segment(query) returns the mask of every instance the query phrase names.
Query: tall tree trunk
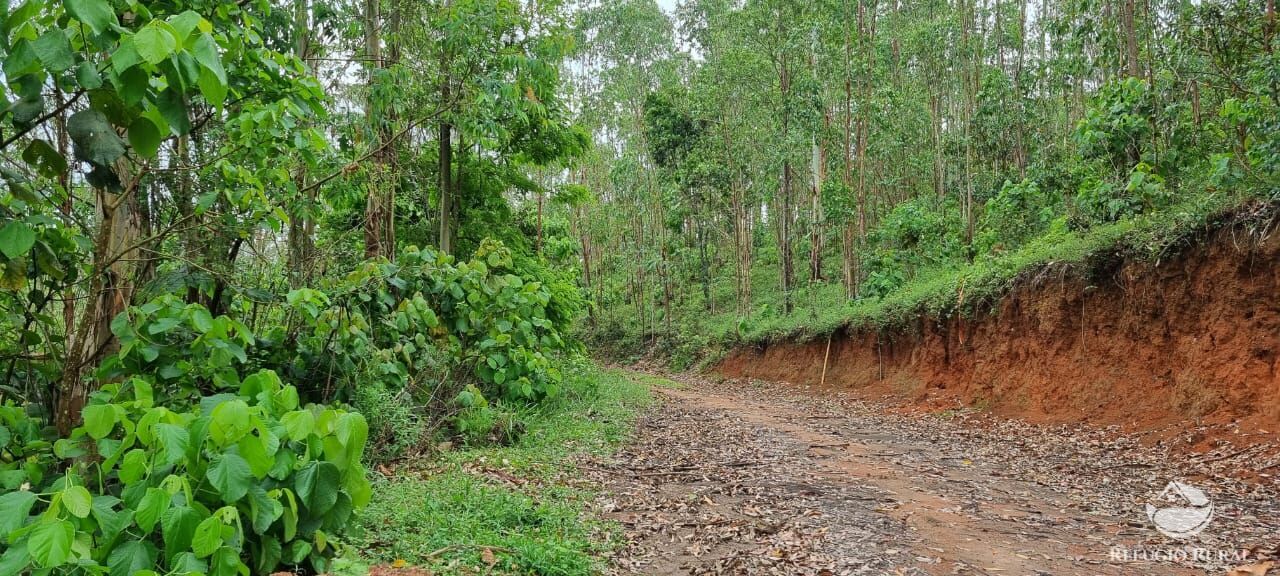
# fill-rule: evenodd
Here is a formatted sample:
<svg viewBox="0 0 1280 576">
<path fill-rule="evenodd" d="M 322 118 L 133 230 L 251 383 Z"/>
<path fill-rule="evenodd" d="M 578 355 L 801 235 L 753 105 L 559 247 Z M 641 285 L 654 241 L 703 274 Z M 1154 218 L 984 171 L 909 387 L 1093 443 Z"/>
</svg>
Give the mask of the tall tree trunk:
<svg viewBox="0 0 1280 576">
<path fill-rule="evenodd" d="M 377 89 L 376 84 L 380 81 L 378 69 L 387 69 L 395 57 L 397 9 L 392 10 L 392 40 L 384 58 L 381 35 L 382 27 L 381 0 L 365 0 L 365 46 L 369 72 L 368 84 L 369 88 L 366 115 L 372 122 L 378 136 L 369 167 L 369 177 L 365 223 L 365 254 L 367 258 L 394 257 L 395 246 L 394 233 L 394 193 L 396 178 L 393 169 L 395 154 L 392 140 L 393 136 L 392 127 L 394 119 L 389 107 L 379 100 L 376 95 L 387 91 Z"/>
<path fill-rule="evenodd" d="M 1136 17 L 1136 9 L 1135 0 L 1124 0 L 1121 9 L 1121 15 L 1125 45 L 1128 75 L 1137 78 L 1142 76 L 1141 72 L 1138 51 L 1138 45 L 1135 21 Z"/>
<path fill-rule="evenodd" d="M 942 134 L 943 114 L 940 90 L 930 95 L 931 130 L 932 152 L 932 181 L 935 197 L 941 201 L 945 196 L 945 158 L 942 140 Z"/>
<path fill-rule="evenodd" d="M 851 28 L 852 12 L 849 0 L 843 0 L 843 31 L 845 76 L 844 87 L 844 117 L 842 154 L 843 158 L 842 181 L 846 195 L 854 191 L 853 175 L 854 121 L 853 98 L 853 45 Z M 846 299 L 852 299 L 857 297 L 858 275 L 857 248 L 855 244 L 855 218 L 847 214 L 842 231 L 842 277 Z"/>
<path fill-rule="evenodd" d="M 1264 41 L 1266 50 L 1269 54 L 1273 52 L 1273 40 L 1275 32 L 1276 20 L 1276 15 L 1275 0 L 1266 0 L 1264 32 Z"/>
<path fill-rule="evenodd" d="M 104 189 L 94 189 L 98 215 L 98 231 L 94 244 L 92 273 L 86 307 L 73 333 L 68 326 L 67 356 L 63 371 L 54 422 L 60 434 L 66 436 L 80 422 L 81 411 L 94 387 L 85 377 L 88 370 L 100 363 L 102 359 L 116 351 L 119 344 L 110 328 L 112 320 L 131 304 L 137 284 L 138 254 L 141 225 L 139 205 L 137 198 L 139 179 L 131 176 L 129 161 L 123 158 L 117 162 L 116 170 L 124 187 L 118 194 Z"/>
<path fill-rule="evenodd" d="M 793 309 L 794 268 L 792 244 L 792 225 L 794 216 L 792 202 L 793 168 L 789 152 L 784 145 L 783 171 L 781 176 L 777 220 L 781 274 L 780 281 L 784 299 L 783 306 L 785 314 L 790 314 Z M 780 56 L 779 79 L 782 107 L 782 132 L 784 141 L 788 137 L 790 129 L 790 103 L 791 78 L 786 55 Z"/>
<path fill-rule="evenodd" d="M 315 191 L 308 188 L 307 181 L 307 170 L 304 162 L 298 161 L 294 171 L 294 184 L 301 193 L 290 206 L 290 221 L 288 243 L 288 272 L 291 287 L 298 288 L 307 285 L 311 278 L 315 250 L 314 237 L 315 222 L 310 213 L 314 207 Z M 310 17 L 309 0 L 295 0 L 294 28 L 295 40 L 294 50 L 296 56 L 310 69 Z"/>
<path fill-rule="evenodd" d="M 872 97 L 872 76 L 876 66 L 874 55 L 876 1 L 872 0 L 869 7 L 860 0 L 858 8 L 858 23 L 864 61 L 868 67 L 862 78 L 862 92 L 858 122 L 857 162 L 858 166 L 857 205 L 857 246 L 859 250 L 865 245 L 868 228 L 868 212 L 867 155 L 869 143 L 870 105 Z"/>
<path fill-rule="evenodd" d="M 439 249 L 446 254 L 453 254 L 453 233 L 452 224 L 454 196 L 452 134 L 453 128 L 446 113 L 438 127 L 439 211 Z M 450 107 L 452 95 L 451 91 L 452 77 L 451 73 L 452 55 L 442 42 L 441 51 L 440 105 Z M 452 0 L 444 0 L 445 11 L 451 9 Z"/>
<path fill-rule="evenodd" d="M 822 189 L 825 184 L 827 152 L 824 141 L 815 137 L 812 146 L 812 169 L 813 178 L 810 201 L 810 282 L 819 282 L 823 280 L 823 267 L 822 258 L 824 250 L 824 223 L 822 203 Z M 830 115 L 829 111 L 824 110 L 824 127 L 829 129 L 830 123 Z"/>
<path fill-rule="evenodd" d="M 1028 152 L 1025 140 L 1025 116 L 1023 108 L 1023 73 L 1025 58 L 1026 44 L 1025 40 L 1027 12 L 1026 2 L 1020 2 L 1019 21 L 1018 52 L 1013 84 L 1016 103 L 1014 110 L 1016 126 L 1015 159 L 1021 178 L 1025 179 L 1028 160 Z"/>
</svg>

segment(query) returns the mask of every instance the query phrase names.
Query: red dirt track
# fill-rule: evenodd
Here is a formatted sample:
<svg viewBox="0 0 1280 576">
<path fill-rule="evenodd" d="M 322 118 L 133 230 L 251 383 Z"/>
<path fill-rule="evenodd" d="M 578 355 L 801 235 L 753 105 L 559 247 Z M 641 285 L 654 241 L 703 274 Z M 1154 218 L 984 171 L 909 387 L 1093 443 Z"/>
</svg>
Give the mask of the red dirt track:
<svg viewBox="0 0 1280 576">
<path fill-rule="evenodd" d="M 1280 236 L 1258 239 L 1238 227 L 1224 229 L 1171 261 L 1156 264 L 1117 263 L 1089 278 L 1064 267 L 1051 266 L 1021 284 L 985 314 L 969 319 L 922 319 L 911 329 L 882 334 L 859 332 L 802 344 L 784 343 L 734 352 L 716 370 L 729 378 L 747 377 L 818 386 L 826 363 L 825 387 L 865 398 L 898 398 L 913 408 L 935 410 L 963 405 L 1034 423 L 1118 425 L 1128 432 L 1149 432 L 1152 441 L 1181 436 L 1183 448 L 1209 450 L 1225 439 L 1239 445 L 1275 439 L 1280 431 Z"/>
</svg>

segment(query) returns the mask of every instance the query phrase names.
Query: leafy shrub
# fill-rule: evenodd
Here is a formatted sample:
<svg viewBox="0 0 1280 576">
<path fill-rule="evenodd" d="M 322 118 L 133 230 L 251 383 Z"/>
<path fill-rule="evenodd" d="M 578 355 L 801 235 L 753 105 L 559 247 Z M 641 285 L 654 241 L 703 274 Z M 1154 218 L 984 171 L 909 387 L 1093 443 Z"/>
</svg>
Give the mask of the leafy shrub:
<svg viewBox="0 0 1280 576">
<path fill-rule="evenodd" d="M 28 408 L 15 405 L 11 402 L 6 402 L 0 409 L 0 490 L 6 491 L 17 490 L 23 485 L 38 485 L 43 483 L 46 471 L 51 469 L 56 459 L 52 453 L 52 443 L 56 438 L 56 434 L 52 427 L 45 426 L 40 418 L 35 417 L 28 412 Z"/>
<path fill-rule="evenodd" d="M 347 387 L 364 382 L 367 375 L 384 380 L 390 389 L 405 388 L 425 371 L 438 374 L 449 371 L 454 381 L 470 377 L 477 379 L 486 393 L 524 402 L 556 395 L 560 377 L 547 356 L 567 346 L 560 334 L 564 326 L 548 317 L 552 296 L 545 284 L 512 273 L 512 255 L 500 242 L 485 241 L 470 261 L 455 263 L 452 258 L 429 249 L 408 248 L 395 263 L 368 263 L 348 276 L 343 285 L 314 304 L 314 320 L 305 323 L 306 329 L 297 339 L 302 354 L 318 363 L 310 372 L 345 374 Z M 443 354 L 448 360 L 442 366 L 436 354 Z"/>
<path fill-rule="evenodd" d="M 1133 165 L 1140 159 L 1144 141 L 1152 135 L 1153 127 L 1150 120 L 1153 110 L 1149 85 L 1141 79 L 1131 77 L 1111 82 L 1102 86 L 1097 95 L 1093 98 L 1075 132 L 1075 140 L 1084 158 L 1100 158 L 1109 160 L 1118 171 Z"/>
<path fill-rule="evenodd" d="M 1130 174 L 1127 183 L 1121 186 L 1096 178 L 1086 180 L 1076 198 L 1076 208 L 1079 214 L 1090 223 L 1103 223 L 1112 222 L 1139 214 L 1154 212 L 1168 207 L 1174 199 L 1163 178 L 1149 165 L 1140 162 Z"/>
<path fill-rule="evenodd" d="M 862 257 L 865 278 L 860 289 L 861 294 L 874 297 L 880 297 L 898 288 L 911 278 L 919 269 L 937 267 L 963 260 L 965 252 L 964 226 L 954 199 L 938 202 L 930 198 L 918 198 L 900 204 L 887 214 L 870 235 L 871 252 Z"/>
<path fill-rule="evenodd" d="M 150 302 L 130 309 L 114 318 L 110 328 L 120 343 L 119 351 L 105 360 L 98 370 L 98 379 L 106 381 L 142 375 L 155 375 L 161 398 L 171 401 L 240 387 L 240 371 L 249 360 L 248 353 L 258 341 L 252 331 L 243 323 L 227 315 L 212 316 L 208 309 L 199 304 L 188 304 L 174 295 L 163 295 Z"/>
<path fill-rule="evenodd" d="M 978 252 L 985 253 L 997 249 L 1009 249 L 1021 244 L 1035 234 L 1044 230 L 1054 218 L 1060 204 L 1059 196 L 1041 188 L 1035 180 L 1026 179 L 1018 183 L 1005 182 L 998 194 L 985 204 L 977 238 Z"/>
<path fill-rule="evenodd" d="M 100 379 L 110 381 L 145 375 L 154 381 L 163 398 L 187 399 L 237 388 L 241 373 L 273 369 L 296 384 L 302 397 L 313 401 L 350 401 L 376 414 L 373 429 L 378 439 L 378 457 L 395 458 L 419 439 L 430 417 L 449 412 L 448 402 L 467 384 L 474 382 L 485 395 L 517 402 L 535 402 L 558 394 L 561 377 L 551 356 L 570 347 L 561 335 L 577 313 L 581 295 L 556 283 L 548 284 L 518 274 L 510 249 L 489 239 L 464 263 L 430 249 L 408 248 L 396 262 L 368 261 L 330 287 L 296 289 L 281 296 L 267 294 L 249 306 L 230 306 L 231 314 L 214 317 L 204 307 L 168 294 L 125 312 L 111 324 L 122 346 L 97 372 Z M 275 321 L 259 335 L 231 313 L 249 319 L 247 310 L 263 308 Z"/>
<path fill-rule="evenodd" d="M 519 415 L 498 405 L 491 405 L 479 390 L 472 386 L 462 391 L 455 400 L 460 409 L 453 422 L 455 430 L 468 445 L 509 445 L 516 441 L 523 432 L 524 424 Z"/>
<path fill-rule="evenodd" d="M 245 378 L 238 393 L 205 397 L 189 411 L 178 411 L 154 404 L 152 385 L 142 377 L 102 387 L 83 410 L 84 424 L 49 448 L 38 443 L 22 488 L 0 496 L 0 534 L 4 534 L 9 546 L 0 559 L 0 572 L 139 574 L 206 574 L 220 576 L 270 572 L 280 565 L 296 566 L 306 563 L 321 572 L 343 547 L 338 539 L 355 510 L 367 504 L 372 492 L 360 462 L 368 431 L 361 415 L 317 406 L 300 407 L 296 389 L 282 384 L 274 372 L 264 371 Z M 29 435 L 32 427 L 6 409 L 4 431 Z M 68 465 L 62 474 L 52 465 L 50 452 Z"/>
</svg>

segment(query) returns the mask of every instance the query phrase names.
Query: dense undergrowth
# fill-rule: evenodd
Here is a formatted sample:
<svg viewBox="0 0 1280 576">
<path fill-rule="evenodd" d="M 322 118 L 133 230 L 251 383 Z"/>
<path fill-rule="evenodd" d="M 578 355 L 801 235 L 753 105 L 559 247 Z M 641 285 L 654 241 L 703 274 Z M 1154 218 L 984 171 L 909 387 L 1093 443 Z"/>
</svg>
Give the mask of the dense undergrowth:
<svg viewBox="0 0 1280 576">
<path fill-rule="evenodd" d="M 873 6 L 748 3 L 739 7 L 696 2 L 680 16 L 699 57 L 686 60 L 643 42 L 664 33 L 662 18 L 638 20 L 645 33 L 613 36 L 607 26 L 638 16 L 623 6 L 593 9 L 594 55 L 628 71 L 618 81 L 643 78 L 643 100 L 607 81 L 597 95 L 620 113 L 600 112 L 615 145 L 597 173 L 601 202 L 588 215 L 584 245 L 603 247 L 592 253 L 593 316 L 580 329 L 594 346 L 620 357 L 660 356 L 683 368 L 736 346 L 818 338 L 842 329 L 882 330 L 906 328 L 924 318 L 980 313 L 1020 281 L 1050 271 L 1088 276 L 1124 259 L 1159 261 L 1200 238 L 1221 220 L 1272 212 L 1280 194 L 1280 59 L 1273 48 L 1274 15 L 1239 1 L 1131 7 L 1124 20 L 1092 3 L 995 3 L 987 8 L 909 3 L 886 11 Z"/>
<path fill-rule="evenodd" d="M 581 359 L 568 365 L 561 397 L 518 412 L 526 430 L 512 445 L 446 449 L 437 459 L 418 466 L 408 466 L 374 482 L 373 502 L 361 517 L 357 545 L 366 550 L 369 562 L 404 563 L 450 573 L 489 569 L 512 574 L 584 575 L 596 574 L 613 537 L 613 526 L 589 514 L 591 490 L 573 479 L 576 464 L 583 455 L 604 453 L 628 436 L 637 411 L 649 402 L 647 387 L 614 370 L 602 370 Z"/>
<path fill-rule="evenodd" d="M 579 378 L 567 392 L 562 369 L 582 352 L 567 330 L 584 308 L 573 252 L 541 248 L 567 245 L 567 206 L 542 202 L 563 184 L 548 176 L 569 167 L 590 148 L 589 136 L 572 119 L 559 69 L 571 47 L 565 10 L 510 2 L 412 3 L 272 2 L 27 0 L 7 3 L 0 13 L 0 447 L 0 574 L 143 576 L 347 573 L 361 568 L 347 535 L 374 493 L 368 469 L 428 455 L 442 441 L 471 447 L 518 443 L 542 414 L 595 393 Z"/>
<path fill-rule="evenodd" d="M 1050 229 L 1014 249 L 982 256 L 972 261 L 924 268 L 881 296 L 849 300 L 838 283 L 812 283 L 794 292 L 795 311 L 783 315 L 777 272 L 767 253 L 753 272 L 752 283 L 757 305 L 745 319 L 735 312 L 732 279 L 720 279 L 712 285 L 710 306 L 695 292 L 675 306 L 673 329 L 645 333 L 634 324 L 615 321 L 631 312 L 624 310 L 599 317 L 597 330 L 588 332 L 594 343 L 606 353 L 628 361 L 653 355 L 680 369 L 717 360 L 735 347 L 761 345 L 782 341 L 804 342 L 842 331 L 889 331 L 911 329 L 922 316 L 935 320 L 986 313 L 1020 282 L 1048 272 L 1087 277 L 1120 261 L 1158 263 L 1174 257 L 1222 226 L 1239 226 L 1261 232 L 1274 224 L 1280 201 L 1264 197 L 1224 194 L 1199 194 L 1156 214 L 1143 215 L 1074 231 L 1063 226 Z"/>
</svg>

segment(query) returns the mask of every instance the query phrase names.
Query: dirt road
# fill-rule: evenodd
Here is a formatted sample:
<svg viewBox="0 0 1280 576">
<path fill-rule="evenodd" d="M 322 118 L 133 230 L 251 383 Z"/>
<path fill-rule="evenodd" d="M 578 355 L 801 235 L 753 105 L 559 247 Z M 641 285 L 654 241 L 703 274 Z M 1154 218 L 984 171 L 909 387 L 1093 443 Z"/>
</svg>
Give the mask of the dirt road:
<svg viewBox="0 0 1280 576">
<path fill-rule="evenodd" d="M 684 380 L 677 387 L 637 374 L 652 383 L 660 402 L 640 423 L 632 444 L 612 459 L 587 465 L 587 473 L 605 487 L 599 506 L 625 527 L 626 544 L 613 554 L 616 574 L 1016 574 L 1020 575 L 1225 574 L 1230 567 L 1259 564 L 1273 556 L 1280 541 L 1280 504 L 1275 483 L 1246 483 L 1215 476 L 1215 471 L 1236 464 L 1246 452 L 1184 461 L 1110 431 L 1030 427 L 960 412 L 923 416 L 894 415 L 877 406 L 814 394 L 791 386 L 759 382 Z M 1213 499 L 1215 518 L 1197 538 L 1178 542 L 1158 533 L 1143 509 L 1174 478 L 1202 487 Z"/>
</svg>

